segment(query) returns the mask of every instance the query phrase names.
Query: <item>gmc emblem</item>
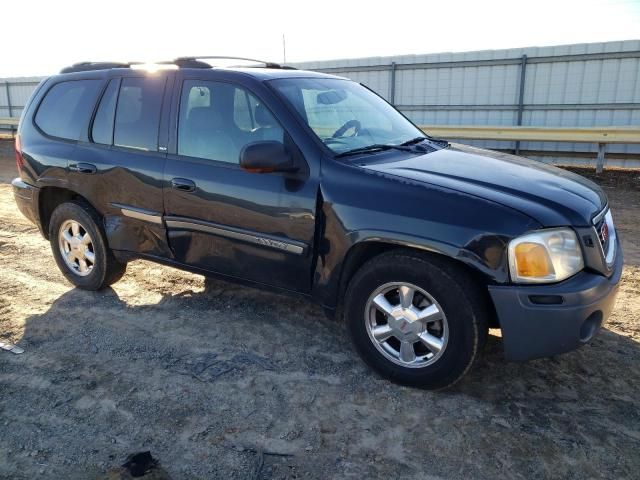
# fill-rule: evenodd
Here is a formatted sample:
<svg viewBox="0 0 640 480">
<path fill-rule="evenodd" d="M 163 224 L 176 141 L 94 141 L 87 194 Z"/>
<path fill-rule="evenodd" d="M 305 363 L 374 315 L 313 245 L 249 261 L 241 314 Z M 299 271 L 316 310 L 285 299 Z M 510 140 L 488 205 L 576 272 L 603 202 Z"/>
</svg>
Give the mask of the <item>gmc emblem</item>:
<svg viewBox="0 0 640 480">
<path fill-rule="evenodd" d="M 609 236 L 608 226 L 606 222 L 602 224 L 601 231 L 601 237 L 603 244 L 606 244 L 607 241 Z"/>
</svg>

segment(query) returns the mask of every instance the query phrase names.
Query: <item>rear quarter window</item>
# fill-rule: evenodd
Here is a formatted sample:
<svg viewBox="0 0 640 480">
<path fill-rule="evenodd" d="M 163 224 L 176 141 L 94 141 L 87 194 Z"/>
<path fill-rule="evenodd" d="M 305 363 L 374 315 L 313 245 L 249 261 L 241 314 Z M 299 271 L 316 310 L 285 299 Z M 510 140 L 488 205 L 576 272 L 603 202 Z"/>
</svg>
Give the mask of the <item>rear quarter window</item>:
<svg viewBox="0 0 640 480">
<path fill-rule="evenodd" d="M 93 122 L 92 131 L 92 140 L 96 143 L 110 145 L 113 139 L 113 126 L 115 115 L 116 100 L 118 95 L 119 79 L 112 79 L 102 97 Z"/>
<path fill-rule="evenodd" d="M 49 89 L 39 106 L 35 118 L 35 123 L 45 134 L 55 137 L 71 140 L 78 140 L 82 131 L 87 125 L 93 109 L 101 82 L 100 80 L 76 80 L 72 81 L 65 81 L 58 83 Z"/>
</svg>

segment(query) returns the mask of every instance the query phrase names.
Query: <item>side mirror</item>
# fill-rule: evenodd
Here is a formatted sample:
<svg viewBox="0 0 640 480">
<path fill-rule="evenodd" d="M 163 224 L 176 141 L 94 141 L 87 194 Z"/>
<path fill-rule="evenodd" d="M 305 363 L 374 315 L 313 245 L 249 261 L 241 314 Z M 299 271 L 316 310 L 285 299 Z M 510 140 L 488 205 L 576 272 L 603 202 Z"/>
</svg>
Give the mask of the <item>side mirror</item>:
<svg viewBox="0 0 640 480">
<path fill-rule="evenodd" d="M 261 141 L 248 144 L 244 146 L 240 153 L 240 164 L 241 168 L 247 171 L 257 173 L 288 172 L 294 172 L 299 169 L 295 164 L 292 155 L 283 143 L 275 141 Z"/>
</svg>

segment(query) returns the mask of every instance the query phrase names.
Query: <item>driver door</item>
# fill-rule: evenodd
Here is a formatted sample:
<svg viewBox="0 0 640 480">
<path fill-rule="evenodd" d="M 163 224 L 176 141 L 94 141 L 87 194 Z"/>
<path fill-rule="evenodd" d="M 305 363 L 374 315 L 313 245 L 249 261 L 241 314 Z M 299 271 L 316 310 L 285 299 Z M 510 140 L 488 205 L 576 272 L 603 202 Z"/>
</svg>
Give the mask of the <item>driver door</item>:
<svg viewBox="0 0 640 480">
<path fill-rule="evenodd" d="M 179 262 L 212 272 L 292 290 L 306 292 L 310 290 L 312 250 L 315 226 L 315 210 L 317 181 L 304 173 L 295 177 L 278 173 L 252 173 L 239 168 L 239 155 L 244 146 L 254 141 L 273 140 L 284 142 L 292 151 L 300 152 L 266 105 L 246 87 L 228 82 L 179 74 L 174 104 L 174 134 L 169 149 L 164 175 L 164 208 L 170 246 Z"/>
</svg>

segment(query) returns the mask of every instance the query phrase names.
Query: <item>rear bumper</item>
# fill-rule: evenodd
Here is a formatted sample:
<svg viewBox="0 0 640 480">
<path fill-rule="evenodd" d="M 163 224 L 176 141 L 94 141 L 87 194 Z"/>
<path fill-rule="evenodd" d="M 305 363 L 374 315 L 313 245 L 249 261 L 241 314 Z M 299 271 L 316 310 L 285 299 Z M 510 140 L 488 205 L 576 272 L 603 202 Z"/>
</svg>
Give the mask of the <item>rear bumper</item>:
<svg viewBox="0 0 640 480">
<path fill-rule="evenodd" d="M 555 285 L 533 286 L 490 286 L 489 290 L 500 322 L 506 359 L 512 361 L 523 361 L 535 358 L 551 356 L 576 349 L 588 342 L 598 331 L 613 309 L 623 267 L 623 255 L 619 244 L 614 271 L 610 277 L 584 271 L 565 281 Z M 554 302 L 554 304 L 541 304 L 540 302 Z"/>
<path fill-rule="evenodd" d="M 30 185 L 24 182 L 19 178 L 15 178 L 11 183 L 13 188 L 14 198 L 20 212 L 31 221 L 38 224 L 37 207 L 36 209 L 37 201 L 37 196 L 38 188 Z"/>
</svg>

